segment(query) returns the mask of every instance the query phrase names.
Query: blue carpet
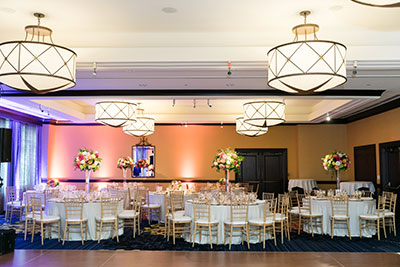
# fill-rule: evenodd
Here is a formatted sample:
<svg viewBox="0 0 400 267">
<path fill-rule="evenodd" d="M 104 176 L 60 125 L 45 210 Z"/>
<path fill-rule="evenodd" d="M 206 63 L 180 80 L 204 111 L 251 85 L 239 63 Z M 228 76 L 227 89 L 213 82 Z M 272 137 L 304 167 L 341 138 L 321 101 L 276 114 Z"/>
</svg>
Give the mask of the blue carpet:
<svg viewBox="0 0 400 267">
<path fill-rule="evenodd" d="M 220 245 L 214 245 L 212 250 L 209 245 L 198 245 L 197 243 L 193 249 L 191 245 L 180 238 L 176 240 L 176 245 L 172 245 L 172 240 L 168 241 L 161 235 L 150 234 L 150 232 L 146 232 L 138 236 L 133 240 L 132 233 L 129 229 L 125 229 L 124 235 L 120 236 L 120 241 L 118 244 L 116 240 L 103 240 L 99 243 L 96 241 L 86 241 L 83 246 L 80 241 L 72 241 L 66 242 L 64 246 L 55 239 L 52 240 L 46 239 L 44 245 L 41 245 L 40 236 L 36 235 L 32 244 L 30 240 L 24 241 L 22 232 L 17 234 L 15 248 L 18 249 L 41 249 L 94 250 L 156 250 L 177 251 L 229 251 L 228 246 Z M 388 233 L 388 238 L 383 238 L 378 242 L 376 235 L 372 238 L 354 238 L 350 240 L 346 237 L 334 237 L 333 241 L 328 235 L 316 235 L 313 239 L 310 234 L 302 233 L 300 236 L 293 232 L 291 236 L 291 240 L 284 239 L 284 244 L 280 244 L 280 237 L 278 233 L 277 238 L 277 246 L 274 246 L 273 240 L 267 240 L 265 249 L 262 248 L 262 243 L 250 244 L 250 251 L 267 251 L 290 252 L 400 252 L 400 236 L 395 237 Z M 248 251 L 246 243 L 243 245 L 232 245 L 232 251 Z M 5 221 L 0 217 L 0 225 Z"/>
</svg>

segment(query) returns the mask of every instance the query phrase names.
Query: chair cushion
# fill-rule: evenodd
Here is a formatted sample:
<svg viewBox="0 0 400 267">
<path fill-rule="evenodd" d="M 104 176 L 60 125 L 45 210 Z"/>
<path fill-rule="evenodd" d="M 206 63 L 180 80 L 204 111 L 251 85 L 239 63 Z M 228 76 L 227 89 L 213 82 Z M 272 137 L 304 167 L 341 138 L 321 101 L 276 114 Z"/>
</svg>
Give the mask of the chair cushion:
<svg viewBox="0 0 400 267">
<path fill-rule="evenodd" d="M 192 222 L 192 218 L 188 216 L 182 216 L 178 217 L 174 217 L 173 220 L 171 216 L 170 220 L 172 220 L 173 222 L 180 223 L 187 223 Z"/>
<path fill-rule="evenodd" d="M 385 217 L 391 217 L 395 215 L 394 213 L 389 211 L 385 211 Z"/>
<path fill-rule="evenodd" d="M 95 218 L 97 222 L 98 221 L 106 221 L 108 222 L 117 220 L 115 219 L 117 218 L 113 216 L 110 216 L 106 217 L 102 217 L 104 218 L 98 217 Z"/>
<path fill-rule="evenodd" d="M 341 214 L 336 214 L 338 215 L 330 216 L 333 218 L 339 220 L 344 220 L 349 219 L 349 217 L 345 215 Z"/>
<path fill-rule="evenodd" d="M 88 221 L 88 218 L 83 217 L 82 220 L 79 218 L 70 218 L 67 220 L 65 221 L 70 222 L 76 223 L 79 222 L 83 222 Z"/>
<path fill-rule="evenodd" d="M 311 214 L 307 211 L 308 212 L 303 212 L 299 213 L 302 215 L 300 216 L 309 217 L 319 217 L 324 215 L 321 213 L 312 212 Z"/>
<path fill-rule="evenodd" d="M 179 211 L 175 211 L 174 213 L 174 217 L 183 216 L 184 216 L 185 211 L 183 210 Z"/>
<path fill-rule="evenodd" d="M 232 225 L 245 225 L 248 223 L 245 221 L 236 221 L 230 222 L 232 221 L 228 220 L 223 222 L 225 223 L 223 224 Z"/>
<path fill-rule="evenodd" d="M 43 215 L 43 216 L 41 219 L 40 216 L 36 217 L 35 218 L 36 221 L 41 222 L 47 222 L 56 221 L 60 220 L 60 217 L 58 216 Z"/>
<path fill-rule="evenodd" d="M 148 204 L 148 205 L 146 204 L 141 206 L 143 207 L 142 208 L 156 209 L 161 208 L 161 205 L 157 204 Z"/>
<path fill-rule="evenodd" d="M 280 221 L 285 220 L 288 218 L 283 214 L 277 213 L 275 216 L 275 221 Z"/>
<path fill-rule="evenodd" d="M 195 221 L 196 224 L 218 224 L 218 221 L 213 219 L 210 220 L 210 223 L 208 220 L 202 219 L 200 220 Z"/>
<path fill-rule="evenodd" d="M 249 220 L 249 224 L 264 225 L 272 225 L 273 223 L 272 218 L 266 218 L 266 221 L 264 221 L 264 218 L 254 218 Z"/>
<path fill-rule="evenodd" d="M 123 210 L 119 215 L 118 213 L 118 217 L 122 219 L 125 219 L 134 218 L 138 217 L 139 213 L 133 210 Z"/>
<path fill-rule="evenodd" d="M 361 217 L 359 218 L 364 219 L 378 219 L 378 215 L 376 214 L 364 214 L 359 216 Z M 383 215 L 381 214 L 380 213 L 379 218 L 383 218 Z"/>
</svg>

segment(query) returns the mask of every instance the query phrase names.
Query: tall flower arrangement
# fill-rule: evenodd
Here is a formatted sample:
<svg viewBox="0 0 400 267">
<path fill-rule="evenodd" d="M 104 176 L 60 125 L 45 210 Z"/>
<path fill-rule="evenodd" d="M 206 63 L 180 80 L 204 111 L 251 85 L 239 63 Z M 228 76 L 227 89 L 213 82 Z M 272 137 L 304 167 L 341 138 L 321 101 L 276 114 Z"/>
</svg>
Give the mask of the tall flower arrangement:
<svg viewBox="0 0 400 267">
<path fill-rule="evenodd" d="M 345 171 L 349 168 L 351 163 L 349 158 L 345 153 L 336 151 L 326 155 L 325 157 L 321 159 L 323 162 L 323 166 L 325 170 L 330 171 L 331 171 L 336 174 L 337 188 L 338 189 L 340 189 L 340 171 Z"/>
<path fill-rule="evenodd" d="M 337 171 L 343 170 L 343 171 L 347 170 L 350 166 L 350 162 L 349 158 L 345 153 L 341 152 L 334 152 L 329 154 L 327 154 L 323 159 L 322 157 L 323 165 L 324 169 L 328 171 L 332 170 Z"/>
<path fill-rule="evenodd" d="M 227 149 L 219 151 L 213 162 L 212 168 L 216 168 L 218 172 L 221 170 L 225 171 L 229 171 L 233 170 L 236 173 L 240 171 L 240 165 L 244 158 L 244 157 L 238 155 L 237 152 L 233 151 L 229 148 L 227 148 Z"/>
<path fill-rule="evenodd" d="M 85 149 L 79 149 L 79 151 L 77 155 L 74 159 L 74 163 L 75 169 L 78 169 L 82 171 L 90 170 L 94 172 L 99 169 L 102 160 L 99 156 L 99 153 L 96 151 Z"/>
<path fill-rule="evenodd" d="M 132 168 L 135 165 L 132 158 L 128 156 L 129 157 L 122 157 L 118 159 L 117 164 L 117 168 L 122 169 Z"/>
<path fill-rule="evenodd" d="M 150 163 L 147 159 L 141 159 L 136 162 L 136 167 L 141 168 L 149 167 Z"/>
</svg>

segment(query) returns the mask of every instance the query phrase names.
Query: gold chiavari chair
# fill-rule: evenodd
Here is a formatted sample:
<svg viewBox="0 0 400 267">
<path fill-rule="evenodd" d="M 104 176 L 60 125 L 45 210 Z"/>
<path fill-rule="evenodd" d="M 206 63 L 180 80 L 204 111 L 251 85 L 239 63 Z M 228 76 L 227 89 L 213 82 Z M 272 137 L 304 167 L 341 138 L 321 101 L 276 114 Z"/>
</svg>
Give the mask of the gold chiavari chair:
<svg viewBox="0 0 400 267">
<path fill-rule="evenodd" d="M 385 238 L 386 238 L 385 217 L 385 197 L 379 195 L 378 200 L 378 207 L 376 213 L 370 214 L 364 214 L 360 215 L 359 219 L 360 227 L 360 239 L 362 236 L 362 230 L 366 229 L 366 230 L 370 228 L 371 224 L 372 224 L 376 225 L 376 229 L 378 237 L 378 240 L 380 240 L 380 228 L 383 228 Z"/>
<path fill-rule="evenodd" d="M 351 240 L 350 222 L 349 213 L 349 201 L 348 197 L 343 197 L 345 198 L 331 198 L 330 200 L 331 204 L 331 208 L 332 214 L 330 219 L 331 225 L 331 239 L 333 239 L 334 233 L 335 223 L 337 224 L 341 224 L 341 225 L 345 224 L 348 232 L 349 238 Z"/>
<path fill-rule="evenodd" d="M 63 246 L 67 237 L 67 241 L 69 241 L 69 235 L 71 228 L 79 227 L 81 236 L 81 241 L 83 246 L 85 240 L 87 240 L 88 222 L 88 218 L 83 216 L 83 208 L 84 202 L 82 198 L 64 198 L 65 214 L 65 223 L 63 239 Z M 84 238 L 83 233 L 85 233 L 85 239 Z"/>
<path fill-rule="evenodd" d="M 239 195 L 247 193 L 247 191 L 244 187 L 241 187 L 237 188 L 232 188 L 231 191 L 234 195 Z"/>
<path fill-rule="evenodd" d="M 314 237 L 314 227 L 320 227 L 321 231 L 321 235 L 323 232 L 323 214 L 319 212 L 313 212 L 312 209 L 311 196 L 307 196 L 302 199 L 302 203 L 303 205 L 301 209 L 302 210 L 299 214 L 299 224 L 298 233 L 299 235 L 302 227 L 302 223 L 305 223 L 308 227 L 309 231 L 311 228 L 312 237 Z"/>
<path fill-rule="evenodd" d="M 211 249 L 213 248 L 212 241 L 212 237 L 214 233 L 216 236 L 216 244 L 220 243 L 218 239 L 219 233 L 219 222 L 216 220 L 211 218 L 211 211 L 210 213 L 211 206 L 209 201 L 193 200 L 194 214 L 194 223 L 193 240 L 192 247 L 194 247 L 196 238 L 197 231 L 199 231 L 199 241 L 201 244 L 202 234 L 203 229 L 208 231 L 210 245 Z"/>
<path fill-rule="evenodd" d="M 51 240 L 51 233 L 55 231 L 58 235 L 58 243 L 60 240 L 60 216 L 52 216 L 44 214 L 43 211 L 42 198 L 38 197 L 30 197 L 28 201 L 32 211 L 32 218 L 33 222 L 32 233 L 32 237 L 31 242 L 33 242 L 36 224 L 41 225 L 39 230 L 41 237 L 41 243 L 43 246 L 44 242 L 46 232 Z M 53 225 L 57 222 L 57 226 Z"/>
<path fill-rule="evenodd" d="M 129 205 L 131 209 L 137 200 L 138 196 L 137 191 L 137 187 L 128 187 L 128 188 L 127 192 L 128 190 Z"/>
<path fill-rule="evenodd" d="M 171 191 L 170 194 L 170 200 L 173 204 L 174 205 L 175 215 L 183 215 L 184 213 L 185 204 L 184 203 L 184 192 L 182 191 Z"/>
<path fill-rule="evenodd" d="M 226 244 L 226 238 L 229 233 L 229 249 L 231 249 L 232 239 L 234 232 L 239 232 L 243 245 L 244 234 L 246 234 L 246 238 L 248 249 L 250 249 L 249 237 L 248 224 L 248 215 L 249 203 L 243 202 L 233 202 L 231 199 L 230 210 L 230 216 L 229 220 L 224 221 L 224 244 Z"/>
<path fill-rule="evenodd" d="M 22 214 L 25 207 L 25 204 L 22 199 L 22 194 L 20 194 L 20 190 L 17 189 L 13 186 L 9 186 L 7 187 L 6 188 L 6 208 L 5 221 L 7 221 L 9 217 L 10 219 L 10 223 L 12 223 L 12 219 L 15 212 L 16 213 L 18 214 L 19 222 L 22 218 Z"/>
<path fill-rule="evenodd" d="M 164 238 L 166 238 L 168 233 L 168 239 L 169 237 L 169 231 L 170 227 L 169 226 L 170 208 L 171 204 L 170 203 L 170 196 L 167 192 L 165 193 L 164 194 L 164 212 L 165 210 L 164 219 Z"/>
<path fill-rule="evenodd" d="M 263 192 L 262 195 L 262 200 L 270 200 L 274 199 L 274 193 L 269 193 Z"/>
<path fill-rule="evenodd" d="M 119 242 L 118 227 L 118 204 L 120 200 L 119 198 L 102 198 L 101 201 L 101 213 L 100 217 L 95 216 L 97 217 L 95 218 L 96 224 L 96 230 L 95 234 L 96 234 L 95 238 L 98 239 L 98 243 L 100 243 L 103 227 L 111 227 L 112 240 L 114 237 L 114 231 L 116 236 L 117 242 Z"/>
<path fill-rule="evenodd" d="M 119 212 L 118 217 L 121 223 L 121 227 L 132 227 L 133 233 L 133 238 L 137 237 L 136 236 L 136 230 L 138 231 L 138 235 L 140 235 L 140 216 L 141 202 L 138 196 L 137 195 L 137 199 L 134 199 L 131 206 L 129 206 L 133 209 L 124 210 L 120 213 Z"/>
<path fill-rule="evenodd" d="M 29 229 L 31 232 L 32 233 L 34 221 L 33 220 L 33 208 L 29 205 L 31 196 L 32 197 L 36 197 L 36 193 L 32 193 L 30 192 L 25 194 L 25 200 L 24 198 L 25 208 L 25 219 L 24 236 L 24 240 L 26 240 Z"/>
<path fill-rule="evenodd" d="M 290 237 L 289 216 L 289 201 L 290 203 L 289 196 L 286 194 L 279 194 L 278 197 L 278 202 L 277 204 L 278 208 L 275 215 L 275 231 L 281 233 L 281 242 L 283 245 L 284 239 L 284 234 L 288 239 L 290 242 Z"/>
<path fill-rule="evenodd" d="M 172 194 L 170 194 L 169 206 L 168 229 L 167 228 L 168 239 L 166 240 L 169 240 L 169 236 L 171 231 L 170 227 L 172 226 L 172 230 L 173 244 L 175 245 L 176 234 L 180 234 L 189 233 L 190 235 L 190 240 L 192 237 L 192 218 L 188 216 L 183 215 L 178 215 L 180 210 L 179 211 L 180 206 L 177 206 L 178 210 L 175 209 L 175 203 L 176 203 L 172 198 Z"/>
<path fill-rule="evenodd" d="M 150 198 L 148 189 L 144 188 L 139 188 L 138 191 L 139 196 L 142 203 L 141 207 L 142 211 L 141 214 L 146 215 L 148 220 L 149 226 L 154 216 L 157 216 L 157 219 L 159 223 L 161 219 L 161 205 L 157 204 L 154 204 L 150 203 Z"/>
<path fill-rule="evenodd" d="M 383 197 L 385 197 L 385 207 L 386 209 L 385 214 L 390 211 L 392 202 L 393 192 L 391 192 L 383 191 L 382 194 Z"/>
<path fill-rule="evenodd" d="M 51 188 L 53 189 L 45 189 L 44 192 L 44 204 L 46 204 L 47 200 L 55 198 L 59 198 L 60 193 L 59 189 L 55 189 Z"/>
<path fill-rule="evenodd" d="M 250 219 L 249 222 L 249 236 L 258 236 L 259 240 L 260 243 L 261 241 L 261 232 L 263 235 L 263 248 L 265 249 L 266 232 L 270 232 L 273 237 L 275 246 L 277 245 L 276 238 L 275 223 L 276 203 L 276 199 L 266 199 L 264 205 L 263 213 L 263 217 L 261 218 Z M 252 233 L 255 232 L 255 234 Z"/>
<path fill-rule="evenodd" d="M 364 190 L 362 191 L 361 192 L 361 196 L 364 197 L 372 198 L 372 192 L 370 191 Z"/>
<path fill-rule="evenodd" d="M 385 209 L 385 221 L 387 227 L 388 225 L 390 233 L 393 230 L 395 237 L 396 235 L 396 227 L 395 220 L 396 214 L 395 216 L 397 198 L 397 194 L 393 194 L 395 193 L 391 194 L 390 204 L 389 206 L 385 205 L 385 207 L 389 207 Z"/>
<path fill-rule="evenodd" d="M 302 201 L 305 196 L 304 194 L 298 194 L 298 192 L 296 191 L 291 191 L 290 194 L 295 194 L 292 192 L 295 192 L 296 197 L 297 195 L 297 200 L 293 200 L 293 198 L 291 202 L 291 207 L 289 211 L 289 219 L 290 233 L 292 230 L 293 224 L 297 224 L 297 228 L 299 228 L 298 222 L 299 220 L 299 214 L 302 210 Z M 291 197 L 292 199 L 292 195 L 290 195 Z"/>
</svg>

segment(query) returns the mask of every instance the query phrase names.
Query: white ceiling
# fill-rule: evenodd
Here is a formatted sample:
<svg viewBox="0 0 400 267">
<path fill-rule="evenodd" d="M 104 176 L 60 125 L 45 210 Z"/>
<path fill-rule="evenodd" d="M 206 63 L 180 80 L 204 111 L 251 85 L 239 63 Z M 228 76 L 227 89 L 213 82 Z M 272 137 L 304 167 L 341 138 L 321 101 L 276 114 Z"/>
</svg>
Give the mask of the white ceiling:
<svg viewBox="0 0 400 267">
<path fill-rule="evenodd" d="M 1 0 L 0 5 L 0 42 L 23 39 L 25 25 L 37 23 L 32 13 L 41 12 L 47 14 L 41 25 L 54 29 L 53 39 L 55 43 L 74 49 L 78 55 L 77 86 L 72 90 L 148 90 L 150 96 L 153 89 L 163 90 L 178 89 L 192 90 L 215 89 L 244 89 L 261 90 L 266 89 L 266 54 L 271 47 L 293 39 L 292 27 L 303 22 L 298 13 L 303 10 L 312 10 L 308 22 L 320 24 L 319 38 L 343 42 L 348 48 L 348 82 L 339 89 L 386 90 L 381 98 L 351 97 L 315 97 L 298 99 L 294 96 L 287 99 L 288 122 L 320 122 L 328 112 L 340 118 L 400 96 L 400 8 L 373 8 L 356 4 L 349 0 L 250 0 L 168 0 L 162 1 L 146 0 L 56 0 Z M 235 117 L 240 115 L 241 104 L 252 97 L 212 97 L 213 108 L 208 108 L 203 97 L 178 97 L 132 97 L 131 100 L 143 102 L 147 113 L 152 114 L 160 122 L 233 122 Z M 79 122 L 93 122 L 93 104 L 105 97 L 7 97 L 0 100 L 2 105 L 46 118 Z M 227 78 L 227 60 L 232 60 L 233 75 Z M 166 13 L 161 10 L 166 7 L 176 9 L 176 13 Z M 192 103 L 194 98 L 198 99 L 199 106 L 193 110 Z M 93 75 L 93 62 L 97 62 L 97 76 Z M 180 99 L 175 108 L 170 107 L 174 98 Z M 357 74 L 353 75 L 355 60 L 358 66 Z"/>
</svg>

